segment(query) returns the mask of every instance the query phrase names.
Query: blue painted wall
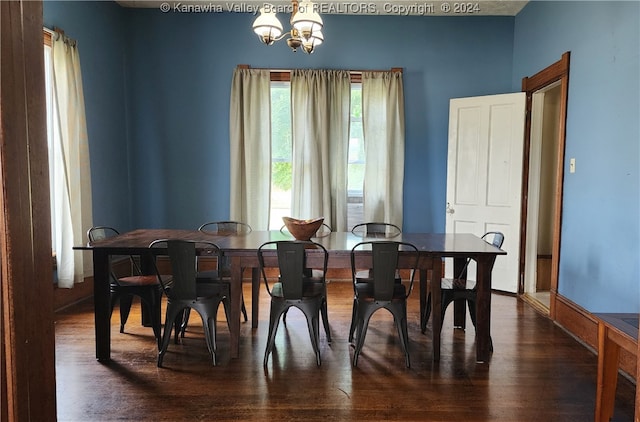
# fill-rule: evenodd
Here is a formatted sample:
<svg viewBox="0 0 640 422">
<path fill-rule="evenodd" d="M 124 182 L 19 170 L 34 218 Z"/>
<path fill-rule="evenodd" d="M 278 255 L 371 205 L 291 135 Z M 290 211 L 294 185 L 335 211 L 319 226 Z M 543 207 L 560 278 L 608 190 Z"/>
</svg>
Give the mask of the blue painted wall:
<svg viewBox="0 0 640 422">
<path fill-rule="evenodd" d="M 558 59 L 566 51 L 571 51 L 566 142 L 566 158 L 576 158 L 576 171 L 573 175 L 565 168 L 564 193 L 559 282 L 559 293 L 592 312 L 638 312 L 640 308 L 640 175 L 640 134 L 639 41 L 640 3 L 634 1 L 610 2 L 530 2 L 516 18 L 514 41 L 514 70 L 513 90 L 519 89 L 522 77 L 531 75 Z"/>
<path fill-rule="evenodd" d="M 577 173 L 566 175 L 560 271 L 560 293 L 590 311 L 638 311 L 640 307 L 639 147 L 639 11 L 637 2 L 532 2 L 516 17 L 368 17 L 324 15 L 327 41 L 311 56 L 291 53 L 282 42 L 271 47 L 262 46 L 251 32 L 251 14 L 163 14 L 158 10 L 122 9 L 110 2 L 45 2 L 44 15 L 46 25 L 59 25 L 80 42 L 91 149 L 95 221 L 126 228 L 143 227 L 192 228 L 207 219 L 228 218 L 229 168 L 228 111 L 231 74 L 236 64 L 277 68 L 404 69 L 406 115 L 405 231 L 444 231 L 448 105 L 449 98 L 519 91 L 521 78 L 530 75 L 558 60 L 564 51 L 572 51 L 567 129 L 567 156 L 577 159 Z M 123 158 L 130 164 L 119 170 Z"/>
</svg>

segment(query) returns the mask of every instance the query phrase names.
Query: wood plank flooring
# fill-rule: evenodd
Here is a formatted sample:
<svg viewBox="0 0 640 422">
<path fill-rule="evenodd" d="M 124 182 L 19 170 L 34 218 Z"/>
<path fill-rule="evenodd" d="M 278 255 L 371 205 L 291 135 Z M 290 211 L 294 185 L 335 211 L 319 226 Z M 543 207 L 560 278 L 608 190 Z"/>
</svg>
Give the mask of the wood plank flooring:
<svg viewBox="0 0 640 422">
<path fill-rule="evenodd" d="M 475 363 L 474 330 L 469 320 L 467 331 L 452 328 L 452 306 L 448 310 L 443 328 L 441 362 L 433 364 L 430 325 L 426 335 L 420 333 L 418 315 L 418 291 L 414 291 L 409 304 L 409 325 L 411 368 L 406 368 L 392 319 L 384 310 L 372 319 L 357 369 L 351 366 L 353 350 L 347 341 L 351 312 L 352 290 L 350 282 L 329 283 L 329 315 L 334 343 L 327 345 L 321 329 L 321 367 L 316 366 L 304 318 L 298 311 L 289 311 L 287 327 L 280 325 L 276 348 L 265 371 L 262 364 L 268 324 L 268 295 L 261 291 L 260 325 L 253 331 L 250 322 L 241 324 L 240 359 L 229 359 L 228 332 L 222 311 L 218 322 L 218 367 L 211 366 L 199 318 L 194 312 L 183 344 L 171 343 L 162 368 L 156 366 L 157 349 L 151 330 L 140 325 L 139 305 L 134 304 L 124 335 L 118 332 L 119 313 L 115 310 L 112 319 L 112 362 L 107 365 L 95 361 L 92 302 L 85 302 L 56 314 L 56 342 L 57 412 L 59 421 L 180 421 L 185 420 L 328 421 L 592 421 L 594 417 L 597 359 L 595 355 L 554 324 L 514 297 L 493 294 L 492 331 L 494 350 L 490 364 Z M 619 376 L 614 421 L 633 421 L 635 385 Z M 247 283 L 244 295 L 247 307 L 251 310 L 251 291 Z"/>
</svg>

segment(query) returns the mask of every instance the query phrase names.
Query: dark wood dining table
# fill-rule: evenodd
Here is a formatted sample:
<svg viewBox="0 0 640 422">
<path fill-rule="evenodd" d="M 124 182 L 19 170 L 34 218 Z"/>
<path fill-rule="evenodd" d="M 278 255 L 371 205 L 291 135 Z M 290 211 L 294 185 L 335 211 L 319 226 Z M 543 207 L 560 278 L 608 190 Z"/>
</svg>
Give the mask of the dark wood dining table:
<svg viewBox="0 0 640 422">
<path fill-rule="evenodd" d="M 213 235 L 194 230 L 158 229 L 138 229 L 113 237 L 75 247 L 73 249 L 92 251 L 94 271 L 94 298 L 96 353 L 97 361 L 110 361 L 110 344 L 109 257 L 113 255 L 131 255 L 150 256 L 149 245 L 155 239 L 181 239 L 210 241 L 218 245 L 223 254 L 230 258 L 231 269 L 230 356 L 235 359 L 239 354 L 243 271 L 251 268 L 252 280 L 252 326 L 256 329 L 258 321 L 258 298 L 261 286 L 257 254 L 258 247 L 267 241 L 292 239 L 290 234 L 277 231 L 255 231 L 241 235 Z M 441 313 L 440 282 L 431 283 L 430 280 L 439 280 L 442 275 L 443 257 L 453 257 L 455 267 L 462 267 L 468 257 L 477 261 L 477 294 L 476 357 L 478 362 L 488 362 L 491 354 L 490 320 L 491 316 L 491 267 L 497 256 L 507 253 L 491 245 L 473 234 L 403 233 L 388 239 L 415 244 L 420 253 L 419 265 L 420 275 L 420 315 L 424 314 L 427 295 L 431 291 L 433 346 L 433 358 L 438 362 L 440 355 Z M 350 251 L 358 242 L 373 239 L 359 236 L 349 232 L 333 232 L 326 236 L 312 239 L 325 246 L 329 253 L 328 267 L 345 269 L 351 266 Z M 162 255 L 162 249 L 153 251 Z M 400 265 L 404 265 L 401 254 Z"/>
</svg>

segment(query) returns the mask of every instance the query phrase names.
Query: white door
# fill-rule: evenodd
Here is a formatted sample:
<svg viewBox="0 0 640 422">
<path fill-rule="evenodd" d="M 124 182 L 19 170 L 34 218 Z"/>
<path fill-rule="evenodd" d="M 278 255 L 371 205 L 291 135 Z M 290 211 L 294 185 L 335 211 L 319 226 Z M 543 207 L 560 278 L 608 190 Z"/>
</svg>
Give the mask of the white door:
<svg viewBox="0 0 640 422">
<path fill-rule="evenodd" d="M 502 248 L 508 255 L 498 257 L 494 266 L 492 276 L 492 289 L 515 293 L 518 289 L 523 152 L 526 93 L 513 93 L 497 95 L 467 98 L 450 99 L 448 151 L 446 233 L 472 233 L 480 236 L 487 231 L 500 231 L 506 236 Z M 447 278 L 452 276 L 452 263 L 446 262 Z M 469 279 L 474 278 L 475 264 L 469 266 Z"/>
</svg>

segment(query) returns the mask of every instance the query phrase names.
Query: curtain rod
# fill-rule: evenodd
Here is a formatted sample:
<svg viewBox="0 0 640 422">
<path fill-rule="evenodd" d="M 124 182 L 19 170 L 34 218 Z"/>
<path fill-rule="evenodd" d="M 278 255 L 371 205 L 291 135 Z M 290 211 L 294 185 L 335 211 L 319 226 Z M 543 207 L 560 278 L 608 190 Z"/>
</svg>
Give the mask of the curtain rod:
<svg viewBox="0 0 640 422">
<path fill-rule="evenodd" d="M 291 72 L 292 69 L 278 69 L 262 68 L 252 67 L 246 64 L 242 64 L 237 66 L 237 68 L 242 69 L 251 69 L 264 70 L 268 70 L 272 72 Z M 348 72 L 355 74 L 361 74 L 365 72 L 385 72 L 390 71 L 388 70 L 348 70 Z M 398 72 L 402 73 L 404 68 L 398 67 L 392 67 L 390 70 L 391 72 Z"/>
<path fill-rule="evenodd" d="M 43 32 L 47 34 L 52 39 L 57 36 L 62 36 L 62 39 L 67 43 L 71 45 L 76 45 L 77 41 L 67 36 L 66 37 L 65 31 L 58 27 L 53 26 L 55 27 L 52 29 L 48 28 L 45 26 L 43 26 Z"/>
</svg>

